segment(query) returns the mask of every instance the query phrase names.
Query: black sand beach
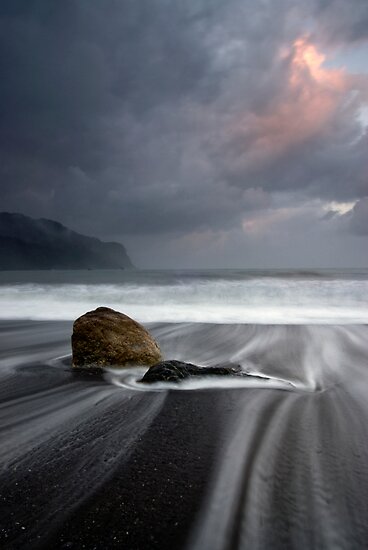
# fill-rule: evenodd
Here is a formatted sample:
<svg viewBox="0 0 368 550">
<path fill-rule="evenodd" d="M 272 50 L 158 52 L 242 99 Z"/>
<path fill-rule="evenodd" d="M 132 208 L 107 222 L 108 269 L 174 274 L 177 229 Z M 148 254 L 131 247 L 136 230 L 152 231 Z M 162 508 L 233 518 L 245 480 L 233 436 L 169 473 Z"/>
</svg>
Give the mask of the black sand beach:
<svg viewBox="0 0 368 550">
<path fill-rule="evenodd" d="M 79 548 L 170 549 L 186 548 L 195 550 L 316 548 L 362 549 L 368 546 L 368 415 L 367 394 L 368 370 L 368 326 L 280 326 L 184 324 L 155 324 L 150 327 L 167 357 L 209 365 L 231 360 L 240 363 L 248 372 L 270 376 L 271 382 L 209 386 L 205 382 L 166 389 L 153 387 L 141 389 L 125 375 L 113 374 L 103 377 L 75 374 L 69 368 L 71 322 L 2 321 L 0 357 L 0 464 L 0 547 L 6 549 Z"/>
</svg>

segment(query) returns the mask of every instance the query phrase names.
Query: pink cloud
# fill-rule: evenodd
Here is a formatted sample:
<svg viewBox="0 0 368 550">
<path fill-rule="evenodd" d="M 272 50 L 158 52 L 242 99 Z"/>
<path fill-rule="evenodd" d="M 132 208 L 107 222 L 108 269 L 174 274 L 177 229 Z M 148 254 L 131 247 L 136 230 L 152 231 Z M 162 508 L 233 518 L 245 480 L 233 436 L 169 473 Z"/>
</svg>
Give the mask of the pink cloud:
<svg viewBox="0 0 368 550">
<path fill-rule="evenodd" d="M 309 37 L 303 35 L 288 49 L 283 49 L 279 57 L 288 67 L 284 90 L 279 100 L 273 105 L 272 109 L 262 113 L 247 112 L 232 124 L 230 134 L 238 140 L 243 140 L 246 145 L 239 161 L 244 168 L 256 168 L 281 156 L 318 135 L 328 134 L 336 117 L 341 110 L 349 108 L 349 101 L 352 102 L 352 92 L 358 93 L 362 102 L 367 89 L 367 80 L 351 76 L 345 69 L 328 68 L 324 66 L 326 58 L 311 41 Z"/>
</svg>

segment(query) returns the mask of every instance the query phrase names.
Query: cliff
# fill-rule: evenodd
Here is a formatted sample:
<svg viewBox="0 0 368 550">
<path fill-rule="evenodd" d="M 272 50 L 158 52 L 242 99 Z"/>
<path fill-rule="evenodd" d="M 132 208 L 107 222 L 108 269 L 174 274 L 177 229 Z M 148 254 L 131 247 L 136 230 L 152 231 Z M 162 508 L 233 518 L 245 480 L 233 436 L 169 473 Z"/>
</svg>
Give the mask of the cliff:
<svg viewBox="0 0 368 550">
<path fill-rule="evenodd" d="M 73 231 L 58 222 L 46 219 L 33 219 L 24 215 L 4 212 L 0 214 L 0 270 L 32 270 L 55 269 L 128 269 L 134 267 L 129 258 L 123 245 L 115 242 L 104 242 L 96 238 L 86 236 Z"/>
</svg>

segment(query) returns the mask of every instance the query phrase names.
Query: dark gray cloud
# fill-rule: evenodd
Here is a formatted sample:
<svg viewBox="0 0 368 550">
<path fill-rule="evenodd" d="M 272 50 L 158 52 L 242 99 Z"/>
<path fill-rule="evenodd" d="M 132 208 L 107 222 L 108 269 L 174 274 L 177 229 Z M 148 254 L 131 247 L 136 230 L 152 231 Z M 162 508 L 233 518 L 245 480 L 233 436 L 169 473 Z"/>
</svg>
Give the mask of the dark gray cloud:
<svg viewBox="0 0 368 550">
<path fill-rule="evenodd" d="M 349 2 L 342 0 L 315 0 L 317 20 L 324 34 L 324 38 L 339 43 L 343 40 L 351 43 L 357 41 L 367 39 L 368 35 L 368 15 L 367 2 L 364 0 L 353 0 Z"/>
<path fill-rule="evenodd" d="M 99 2 L 87 0 L 58 2 L 39 1 L 31 4 L 26 1 L 16 3 L 16 7 L 3 10 L 1 21 L 1 59 L 0 113 L 2 120 L 1 147 L 17 154 L 43 156 L 44 160 L 64 166 L 73 162 L 89 168 L 98 167 L 98 161 L 104 163 L 106 152 L 103 148 L 105 123 L 110 121 L 124 108 L 134 112 L 146 111 L 158 103 L 168 102 L 191 92 L 198 96 L 207 94 L 201 81 L 211 63 L 205 48 L 198 47 L 198 29 L 195 21 L 191 22 L 189 14 L 180 8 L 181 3 L 151 1 L 133 2 L 128 0 Z"/>
<path fill-rule="evenodd" d="M 351 231 L 356 234 L 364 236 L 368 235 L 368 196 L 359 200 L 354 207 L 349 218 Z"/>
<path fill-rule="evenodd" d="M 315 0 L 307 4 L 301 0 L 259 1 L 251 0 L 197 0 L 183 3 L 178 0 L 67 0 L 60 2 L 45 0 L 4 0 L 0 6 L 0 180 L 2 209 L 57 219 L 78 230 L 103 237 L 120 239 L 134 248 L 133 260 L 144 263 L 154 249 L 156 261 L 165 262 L 164 248 L 172 250 L 173 262 L 196 257 L 196 243 L 207 243 L 208 264 L 213 256 L 221 264 L 245 244 L 262 264 L 261 244 L 268 230 L 279 235 L 280 246 L 285 246 L 285 262 L 293 263 L 297 249 L 286 236 L 287 228 L 301 227 L 308 234 L 311 224 L 325 215 L 321 203 L 359 201 L 351 214 L 351 225 L 338 223 L 333 215 L 317 226 L 326 233 L 326 243 L 338 242 L 343 231 L 351 236 L 364 233 L 361 210 L 368 192 L 367 139 L 358 116 L 368 97 L 367 79 L 324 68 L 313 56 L 322 47 L 331 53 L 336 46 L 351 46 L 368 38 L 368 5 L 366 0 L 354 0 L 349 6 L 341 0 Z M 318 257 L 318 240 L 314 236 L 312 245 Z M 260 228 L 249 235 L 249 227 Z M 275 255 L 264 252 L 270 261 Z"/>
</svg>

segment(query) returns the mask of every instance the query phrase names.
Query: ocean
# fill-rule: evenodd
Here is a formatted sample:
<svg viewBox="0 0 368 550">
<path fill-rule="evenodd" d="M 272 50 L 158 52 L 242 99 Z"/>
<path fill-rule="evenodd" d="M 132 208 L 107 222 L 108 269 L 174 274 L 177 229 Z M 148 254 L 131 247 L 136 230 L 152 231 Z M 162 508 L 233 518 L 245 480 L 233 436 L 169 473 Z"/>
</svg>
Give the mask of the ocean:
<svg viewBox="0 0 368 550">
<path fill-rule="evenodd" d="M 0 547 L 8 550 L 29 549 L 96 549 L 177 550 L 320 549 L 362 550 L 368 547 L 368 270 L 228 270 L 37 272 L 0 272 Z M 71 370 L 71 337 L 73 319 L 98 306 L 112 307 L 143 323 L 158 341 L 165 359 L 177 359 L 205 366 L 234 363 L 251 376 L 237 379 L 204 379 L 148 386 L 138 383 L 146 368 L 107 369 L 100 377 Z"/>
<path fill-rule="evenodd" d="M 119 310 L 142 322 L 199 322 L 222 323 L 293 324 L 344 324 L 368 322 L 368 270 L 227 270 L 142 271 L 64 271 L 0 272 L 0 319 L 73 320 L 87 311 L 103 305 Z"/>
</svg>

